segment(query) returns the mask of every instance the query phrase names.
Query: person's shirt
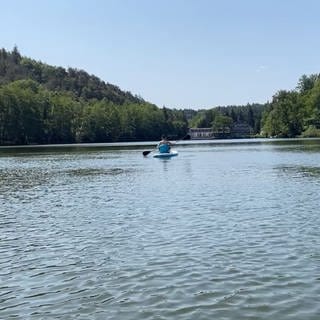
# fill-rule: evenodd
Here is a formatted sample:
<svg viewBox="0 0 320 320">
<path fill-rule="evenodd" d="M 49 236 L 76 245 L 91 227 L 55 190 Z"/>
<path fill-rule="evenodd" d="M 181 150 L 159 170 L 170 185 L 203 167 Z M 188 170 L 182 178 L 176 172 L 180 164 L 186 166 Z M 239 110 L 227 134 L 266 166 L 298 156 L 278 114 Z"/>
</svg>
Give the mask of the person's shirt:
<svg viewBox="0 0 320 320">
<path fill-rule="evenodd" d="M 157 148 L 158 148 L 160 153 L 166 153 L 170 152 L 171 145 L 173 145 L 169 142 L 171 141 L 165 140 L 164 139 L 162 140 L 158 143 Z"/>
</svg>

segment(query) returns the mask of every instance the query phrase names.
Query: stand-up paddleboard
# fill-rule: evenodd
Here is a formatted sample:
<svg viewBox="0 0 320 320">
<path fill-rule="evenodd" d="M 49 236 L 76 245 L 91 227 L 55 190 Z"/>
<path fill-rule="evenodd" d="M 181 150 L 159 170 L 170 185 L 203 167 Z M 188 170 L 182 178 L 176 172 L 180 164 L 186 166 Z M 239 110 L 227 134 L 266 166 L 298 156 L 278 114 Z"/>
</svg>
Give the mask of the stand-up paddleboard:
<svg viewBox="0 0 320 320">
<path fill-rule="evenodd" d="M 178 152 L 174 150 L 169 151 L 171 152 L 159 153 L 161 152 L 153 154 L 153 157 L 156 158 L 170 158 L 176 156 L 178 156 Z"/>
</svg>

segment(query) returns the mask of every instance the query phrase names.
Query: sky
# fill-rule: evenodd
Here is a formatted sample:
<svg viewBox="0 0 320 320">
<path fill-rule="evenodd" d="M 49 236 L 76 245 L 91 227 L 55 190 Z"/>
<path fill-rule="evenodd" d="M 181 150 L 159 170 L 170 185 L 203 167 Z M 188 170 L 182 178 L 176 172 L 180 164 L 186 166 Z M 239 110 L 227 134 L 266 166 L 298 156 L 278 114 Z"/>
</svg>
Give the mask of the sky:
<svg viewBox="0 0 320 320">
<path fill-rule="evenodd" d="M 272 96 L 280 90 L 294 90 L 301 76 L 320 72 L 320 21 L 319 17 L 320 1 L 314 0 L 133 0 L 0 0 L 1 15 L 0 24 L 0 48 L 11 50 L 16 45 L 22 55 L 51 65 L 81 69 L 119 87 L 123 90 L 129 91 L 160 107 L 200 109 L 231 105 L 244 105 L 248 103 L 264 103 L 272 100 Z"/>
</svg>

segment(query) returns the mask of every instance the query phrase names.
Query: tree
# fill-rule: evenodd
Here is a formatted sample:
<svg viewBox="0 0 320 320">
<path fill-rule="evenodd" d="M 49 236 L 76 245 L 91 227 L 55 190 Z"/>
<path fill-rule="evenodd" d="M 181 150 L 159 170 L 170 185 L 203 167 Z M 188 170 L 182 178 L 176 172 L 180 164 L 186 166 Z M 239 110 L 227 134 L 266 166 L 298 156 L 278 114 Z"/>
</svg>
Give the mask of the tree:
<svg viewBox="0 0 320 320">
<path fill-rule="evenodd" d="M 219 114 L 216 115 L 212 123 L 212 127 L 215 132 L 219 132 L 224 134 L 230 132 L 233 121 L 231 117 L 223 115 L 219 113 Z"/>
<path fill-rule="evenodd" d="M 270 106 L 270 111 L 264 118 L 263 132 L 268 136 L 289 137 L 294 137 L 302 133 L 303 128 L 304 118 L 304 107 L 299 98 L 299 94 L 294 91 L 289 91 L 281 90 L 274 96 Z"/>
<path fill-rule="evenodd" d="M 308 91 L 312 90 L 317 80 L 319 80 L 320 75 L 318 74 L 311 74 L 310 76 L 304 75 L 299 79 L 297 87 L 298 91 L 303 94 L 304 93 L 305 93 Z"/>
<path fill-rule="evenodd" d="M 13 62 L 16 64 L 18 64 L 20 62 L 21 58 L 20 52 L 18 50 L 17 46 L 15 45 L 13 49 L 11 54 Z"/>
</svg>

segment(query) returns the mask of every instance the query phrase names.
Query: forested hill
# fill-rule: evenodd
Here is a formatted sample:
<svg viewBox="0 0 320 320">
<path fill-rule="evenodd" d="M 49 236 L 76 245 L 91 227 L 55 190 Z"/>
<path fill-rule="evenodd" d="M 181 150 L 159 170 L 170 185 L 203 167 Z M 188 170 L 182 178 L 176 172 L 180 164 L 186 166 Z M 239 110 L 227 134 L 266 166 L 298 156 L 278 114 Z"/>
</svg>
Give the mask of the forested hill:
<svg viewBox="0 0 320 320">
<path fill-rule="evenodd" d="M 265 104 L 250 104 L 243 106 L 228 106 L 196 111 L 160 108 L 129 92 L 122 91 L 117 86 L 107 83 L 84 71 L 71 68 L 56 67 L 22 56 L 16 47 L 11 52 L 0 48 L 0 145 L 105 142 L 158 140 L 163 133 L 176 140 L 187 135 L 188 127 L 211 128 L 215 133 L 215 137 L 226 138 L 251 136 L 294 137 L 320 137 L 320 74 L 304 75 L 300 78 L 296 89 L 291 91 L 281 90 L 274 94 L 271 101 Z"/>
<path fill-rule="evenodd" d="M 188 129 L 188 123 L 182 110 L 160 108 L 128 92 L 124 92 L 114 85 L 108 84 L 84 71 L 69 68 L 55 67 L 23 57 L 15 47 L 11 52 L 0 48 L 0 145 L 35 144 L 108 142 L 159 140 L 162 134 L 177 138 L 185 136 Z"/>
<path fill-rule="evenodd" d="M 263 104 L 249 104 L 245 106 L 238 106 L 218 107 L 207 110 L 201 110 L 193 114 L 190 124 L 193 127 L 210 127 L 217 132 L 221 132 L 224 137 L 230 137 L 233 130 L 239 123 L 241 127 L 247 126 L 251 135 L 266 137 L 280 137 L 284 138 L 303 137 L 320 137 L 320 74 L 302 75 L 294 90 L 280 90 L 274 94 L 270 102 Z"/>
<path fill-rule="evenodd" d="M 104 82 L 94 75 L 90 75 L 85 71 L 72 68 L 55 67 L 26 57 L 22 57 L 16 46 L 11 52 L 4 49 L 0 49 L 0 85 L 9 83 L 16 80 L 27 79 L 33 80 L 50 90 L 55 91 L 63 91 L 70 92 L 76 97 L 86 100 L 95 99 L 100 100 L 104 99 L 119 105 L 127 102 L 132 103 L 139 103 L 144 102 L 142 98 L 133 95 L 129 92 L 122 91 L 117 86 Z"/>
</svg>

